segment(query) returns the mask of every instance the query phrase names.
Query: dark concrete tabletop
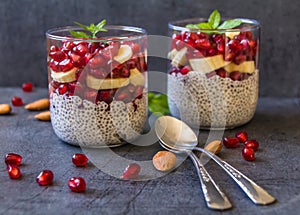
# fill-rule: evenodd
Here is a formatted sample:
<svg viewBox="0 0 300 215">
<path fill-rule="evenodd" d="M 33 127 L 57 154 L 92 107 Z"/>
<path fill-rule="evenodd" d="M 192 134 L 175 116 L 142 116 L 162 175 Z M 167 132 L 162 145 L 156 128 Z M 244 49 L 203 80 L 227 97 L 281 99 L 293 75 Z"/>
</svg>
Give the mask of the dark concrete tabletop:
<svg viewBox="0 0 300 215">
<path fill-rule="evenodd" d="M 209 210 L 205 204 L 197 175 L 191 161 L 187 159 L 177 169 L 162 177 L 145 181 L 124 181 L 104 173 L 91 163 L 85 168 L 76 168 L 71 161 L 72 154 L 82 152 L 81 148 L 68 145 L 59 140 L 52 130 L 51 123 L 37 121 L 32 117 L 37 113 L 27 111 L 22 107 L 13 107 L 13 114 L 6 116 L 0 116 L 0 158 L 2 157 L 0 164 L 0 214 L 159 214 L 296 214 L 300 214 L 300 181 L 299 164 L 300 142 L 300 99 L 286 98 L 260 98 L 256 113 L 252 121 L 242 127 L 231 130 L 225 131 L 225 135 L 233 135 L 239 130 L 246 130 L 250 136 L 260 142 L 260 149 L 256 154 L 255 162 L 246 162 L 241 155 L 241 147 L 237 149 L 223 149 L 219 156 L 248 176 L 277 198 L 277 202 L 268 206 L 257 206 L 253 204 L 232 180 L 217 166 L 211 162 L 207 163 L 207 168 L 215 180 L 225 192 L 233 204 L 233 209 L 221 212 Z M 157 143 L 147 147 L 134 146 L 130 144 L 114 149 L 117 154 L 139 160 L 150 159 L 161 148 Z M 9 103 L 11 98 L 16 95 L 21 96 L 25 103 L 47 96 L 47 89 L 37 89 L 31 93 L 24 93 L 18 88 L 0 88 L 0 103 Z M 7 174 L 4 159 L 5 154 L 11 152 L 18 153 L 23 156 L 23 163 L 21 167 L 22 178 L 18 180 L 10 180 Z M 85 193 L 74 193 L 69 190 L 66 182 L 73 176 L 83 176 L 87 183 L 87 189 Z M 51 169 L 54 173 L 55 177 L 53 186 L 41 187 L 35 182 L 35 178 L 42 169 Z"/>
</svg>

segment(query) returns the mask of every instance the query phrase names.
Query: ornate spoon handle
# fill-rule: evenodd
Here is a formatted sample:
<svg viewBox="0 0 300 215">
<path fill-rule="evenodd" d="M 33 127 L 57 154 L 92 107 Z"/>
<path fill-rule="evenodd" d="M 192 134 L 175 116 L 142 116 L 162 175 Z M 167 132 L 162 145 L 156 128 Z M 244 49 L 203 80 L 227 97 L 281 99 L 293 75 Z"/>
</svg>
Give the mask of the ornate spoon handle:
<svg viewBox="0 0 300 215">
<path fill-rule="evenodd" d="M 199 177 L 202 188 L 202 189 L 207 206 L 212 209 L 223 210 L 231 208 L 232 206 L 230 202 L 226 196 L 220 189 L 218 186 L 204 167 L 198 157 L 192 152 L 189 155 L 195 166 Z"/>
</svg>

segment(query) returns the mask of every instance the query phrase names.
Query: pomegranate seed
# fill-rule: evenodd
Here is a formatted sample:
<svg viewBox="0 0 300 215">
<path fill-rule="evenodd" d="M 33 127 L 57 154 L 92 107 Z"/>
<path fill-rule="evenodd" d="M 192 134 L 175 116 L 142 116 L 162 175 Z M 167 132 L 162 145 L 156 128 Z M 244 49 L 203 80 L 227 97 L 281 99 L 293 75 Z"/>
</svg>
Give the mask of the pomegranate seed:
<svg viewBox="0 0 300 215">
<path fill-rule="evenodd" d="M 207 56 L 213 56 L 217 54 L 217 50 L 215 48 L 211 48 L 207 50 Z"/>
<path fill-rule="evenodd" d="M 92 54 L 96 54 L 99 49 L 98 48 L 100 47 L 100 43 L 98 42 L 92 42 L 94 43 L 89 43 L 88 46 L 89 52 Z"/>
<path fill-rule="evenodd" d="M 8 165 L 13 165 L 20 166 L 22 161 L 22 156 L 18 154 L 12 153 L 8 153 L 7 155 L 6 153 L 5 159 L 5 163 Z"/>
<path fill-rule="evenodd" d="M 188 45 L 188 48 L 192 48 L 195 47 L 195 42 L 191 39 L 188 38 L 183 41 L 187 44 L 185 45 Z"/>
<path fill-rule="evenodd" d="M 226 78 L 228 75 L 229 74 L 225 71 L 227 70 L 221 69 L 220 68 L 217 72 L 217 75 L 223 78 Z"/>
<path fill-rule="evenodd" d="M 54 51 L 49 53 L 49 57 L 50 57 L 54 60 L 58 62 L 60 62 L 68 58 L 68 55 L 64 52 L 60 50 L 58 51 Z"/>
<path fill-rule="evenodd" d="M 52 45 L 49 50 L 51 51 L 49 52 L 53 52 L 58 51 L 61 49 L 59 47 Z"/>
<path fill-rule="evenodd" d="M 135 54 L 139 53 L 141 50 L 140 45 L 136 43 L 134 43 L 133 45 L 132 43 L 131 49 L 132 47 L 132 52 Z"/>
<path fill-rule="evenodd" d="M 191 71 L 191 70 L 190 66 L 187 65 L 183 67 L 180 71 L 181 74 L 184 75 L 185 75 Z"/>
<path fill-rule="evenodd" d="M 125 179 L 133 179 L 137 178 L 139 174 L 141 169 L 140 165 L 137 164 L 137 163 L 133 163 L 128 165 L 123 173 L 122 177 L 120 178 Z"/>
<path fill-rule="evenodd" d="M 58 72 L 60 71 L 59 64 L 59 62 L 55 61 L 52 59 L 48 62 L 48 65 L 53 71 Z"/>
<path fill-rule="evenodd" d="M 73 64 L 72 64 L 70 59 L 66 59 L 64 60 L 60 62 L 59 62 L 58 66 L 59 70 L 64 72 L 68 71 L 73 68 Z"/>
<path fill-rule="evenodd" d="M 238 64 L 238 65 L 247 60 L 247 56 L 245 55 L 239 55 L 234 58 L 234 63 Z"/>
<path fill-rule="evenodd" d="M 240 143 L 245 143 L 248 139 L 248 134 L 244 131 L 239 131 L 238 133 L 237 131 L 236 138 L 238 138 Z"/>
<path fill-rule="evenodd" d="M 50 170 L 43 170 L 36 178 L 36 182 L 41 186 L 45 186 L 50 185 L 54 182 L 53 181 L 54 176 L 52 171 Z"/>
<path fill-rule="evenodd" d="M 207 49 L 211 48 L 211 44 L 209 40 L 207 39 L 199 39 L 195 41 L 195 48 L 200 49 Z"/>
<path fill-rule="evenodd" d="M 259 148 L 259 144 L 258 141 L 254 140 L 247 140 L 245 143 L 245 147 L 247 148 L 251 148 L 255 151 Z"/>
<path fill-rule="evenodd" d="M 88 90 L 84 92 L 84 97 L 85 99 L 94 103 L 97 103 L 97 99 L 98 91 L 94 90 Z"/>
<path fill-rule="evenodd" d="M 232 137 L 224 137 L 223 139 L 223 143 L 226 148 L 236 148 L 238 146 L 239 140 L 238 138 L 234 137 L 230 138 Z"/>
<path fill-rule="evenodd" d="M 86 42 L 82 42 L 80 43 L 72 49 L 72 51 L 82 57 L 86 55 L 89 51 L 88 44 Z"/>
<path fill-rule="evenodd" d="M 22 106 L 23 104 L 22 98 L 15 96 L 14 96 L 11 101 L 13 106 Z"/>
<path fill-rule="evenodd" d="M 244 147 L 242 151 L 242 156 L 243 156 L 245 160 L 249 161 L 253 161 L 255 158 L 255 153 L 253 149 L 251 148 Z"/>
<path fill-rule="evenodd" d="M 230 76 L 230 78 L 234 81 L 238 81 L 242 80 L 242 77 L 240 72 L 236 71 L 232 72 L 231 72 L 229 76 Z"/>
<path fill-rule="evenodd" d="M 75 53 L 71 53 L 70 56 L 72 64 L 76 67 L 81 68 L 85 66 L 86 64 L 86 60 L 85 56 L 81 56 Z"/>
<path fill-rule="evenodd" d="M 65 94 L 68 90 L 68 85 L 66 84 L 61 84 L 58 89 L 58 93 L 61 95 Z"/>
<path fill-rule="evenodd" d="M 68 186 L 72 192 L 84 192 L 86 189 L 86 184 L 85 180 L 81 177 L 72 177 L 68 182 Z"/>
<path fill-rule="evenodd" d="M 98 97 L 99 101 L 103 101 L 107 103 L 108 104 L 110 104 L 112 102 L 115 92 L 115 90 L 101 90 L 100 92 L 99 90 Z"/>
<path fill-rule="evenodd" d="M 225 50 L 225 46 L 224 43 L 218 43 L 217 45 L 217 49 L 218 53 L 223 54 L 224 54 Z"/>
<path fill-rule="evenodd" d="M 96 78 L 101 79 L 107 78 L 106 77 L 108 74 L 105 69 L 101 68 L 96 68 L 98 69 L 92 69 L 90 70 L 90 74 Z"/>
<path fill-rule="evenodd" d="M 63 43 L 63 49 L 68 51 L 72 50 L 75 46 L 75 44 L 73 42 L 67 41 Z"/>
<path fill-rule="evenodd" d="M 25 83 L 23 83 L 22 88 L 23 91 L 26 92 L 32 92 L 33 88 L 33 84 L 29 82 Z"/>
<path fill-rule="evenodd" d="M 85 154 L 80 154 L 78 153 L 73 155 L 72 160 L 73 164 L 77 167 L 82 167 L 86 166 L 86 165 L 88 161 L 88 159 Z"/>
<path fill-rule="evenodd" d="M 10 178 L 13 179 L 19 179 L 21 176 L 21 172 L 19 167 L 15 165 L 8 165 L 7 168 L 8 173 Z"/>
<path fill-rule="evenodd" d="M 90 68 L 94 69 L 100 67 L 104 67 L 106 64 L 106 62 L 104 58 L 99 55 L 96 55 L 96 56 L 90 59 L 89 64 Z"/>
<path fill-rule="evenodd" d="M 226 53 L 225 51 L 224 60 L 227 61 L 232 61 L 235 56 L 235 54 L 231 51 L 227 51 Z"/>
</svg>

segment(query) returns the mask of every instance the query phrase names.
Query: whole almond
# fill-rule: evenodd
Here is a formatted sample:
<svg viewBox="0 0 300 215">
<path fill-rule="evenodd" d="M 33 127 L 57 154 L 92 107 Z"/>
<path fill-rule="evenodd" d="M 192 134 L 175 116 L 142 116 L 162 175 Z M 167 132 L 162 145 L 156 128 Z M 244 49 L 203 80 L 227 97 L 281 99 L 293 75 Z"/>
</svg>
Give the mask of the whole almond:
<svg viewBox="0 0 300 215">
<path fill-rule="evenodd" d="M 49 99 L 47 98 L 42 99 L 38 100 L 26 105 L 25 108 L 25 109 L 34 111 L 39 110 L 44 110 L 49 109 L 50 103 Z"/>
<path fill-rule="evenodd" d="M 217 154 L 221 151 L 222 147 L 222 142 L 219 140 L 215 140 L 211 142 L 206 145 L 204 149 L 205 149 L 211 152 L 212 153 Z"/>
<path fill-rule="evenodd" d="M 166 171 L 170 170 L 175 167 L 176 163 L 176 156 L 172 152 L 166 151 L 158 151 L 154 156 L 152 160 L 155 168 L 160 171 Z"/>
<path fill-rule="evenodd" d="M 11 112 L 11 108 L 9 104 L 0 104 L 0 115 L 10 114 L 9 113 Z"/>
<path fill-rule="evenodd" d="M 40 113 L 35 115 L 34 118 L 35 118 L 42 121 L 50 121 L 50 111 L 44 111 L 46 112 L 42 112 Z"/>
</svg>

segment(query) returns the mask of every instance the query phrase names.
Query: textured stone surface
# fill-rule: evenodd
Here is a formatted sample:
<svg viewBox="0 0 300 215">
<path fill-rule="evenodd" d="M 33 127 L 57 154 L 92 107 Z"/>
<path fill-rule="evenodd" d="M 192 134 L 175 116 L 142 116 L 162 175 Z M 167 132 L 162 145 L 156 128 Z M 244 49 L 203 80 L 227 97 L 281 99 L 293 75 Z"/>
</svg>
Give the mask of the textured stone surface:
<svg viewBox="0 0 300 215">
<path fill-rule="evenodd" d="M 72 154 L 81 152 L 80 148 L 71 146 L 58 140 L 53 131 L 50 123 L 37 121 L 33 118 L 34 112 L 25 111 L 22 107 L 13 107 L 13 114 L 8 116 L 0 116 L 0 159 L 4 157 L 7 152 L 14 152 L 23 155 L 23 162 L 21 169 L 23 176 L 20 180 L 9 180 L 4 161 L 0 162 L 0 214 L 124 214 L 220 214 L 222 213 L 209 210 L 205 205 L 197 175 L 191 161 L 187 160 L 178 168 L 166 176 L 153 180 L 138 182 L 122 181 L 106 174 L 90 164 L 85 168 L 76 168 L 71 161 Z M 226 149 L 221 150 L 220 156 L 265 188 L 279 200 L 275 204 L 268 206 L 255 206 L 223 171 L 213 163 L 208 163 L 206 167 L 220 186 L 226 193 L 234 205 L 233 209 L 229 210 L 224 214 L 285 214 L 294 215 L 299 214 L 300 208 L 300 176 L 299 172 L 300 132 L 299 128 L 300 110 L 300 99 L 285 99 L 261 98 L 254 119 L 243 127 L 225 132 L 225 135 L 234 135 L 236 131 L 243 129 L 247 131 L 250 138 L 254 138 L 260 141 L 260 150 L 256 153 L 257 159 L 253 162 L 244 161 L 241 155 L 241 148 L 232 150 Z M 151 159 L 157 150 L 161 150 L 160 146 L 156 144 L 146 147 L 128 145 L 114 149 L 118 154 L 128 158 L 139 160 Z M 22 93 L 20 88 L 0 88 L 0 103 L 10 102 L 10 98 L 14 95 L 22 96 L 25 103 L 47 96 L 47 89 L 39 89 L 32 93 Z M 87 193 L 80 194 L 70 192 L 67 186 L 67 180 L 73 176 L 83 176 L 87 183 Z M 53 186 L 41 187 L 35 182 L 35 178 L 42 169 L 51 169 L 55 175 Z M 200 133 L 201 142 L 205 141 L 208 132 Z"/>
<path fill-rule="evenodd" d="M 196 17 L 207 17 L 212 10 L 218 8 L 225 17 L 246 17 L 260 20 L 262 25 L 261 44 L 261 71 L 260 96 L 283 96 L 294 97 L 300 95 L 299 81 L 300 73 L 295 72 L 300 66 L 298 61 L 300 54 L 298 48 L 300 19 L 298 17 L 298 10 L 300 6 L 300 1 L 290 0 L 287 4 L 286 0 L 267 0 L 261 1 L 257 0 L 239 1 L 233 0 L 219 1 L 203 0 L 199 1 L 185 0 L 170 0 L 162 1 L 158 0 L 144 1 L 95 0 L 85 1 L 76 0 L 67 2 L 55 0 L 42 1 L 30 0 L 1 0 L 0 5 L 0 51 L 0 63 L 1 67 L 0 74 L 0 86 L 18 86 L 25 81 L 31 81 L 42 87 L 47 87 L 45 40 L 44 34 L 47 29 L 60 26 L 71 25 L 75 21 L 86 23 L 96 22 L 106 17 L 110 24 L 120 24 L 138 26 L 146 28 L 150 34 L 163 35 L 168 35 L 167 25 L 168 21 Z M 149 68 L 165 71 L 166 67 L 163 63 L 152 60 Z"/>
</svg>

